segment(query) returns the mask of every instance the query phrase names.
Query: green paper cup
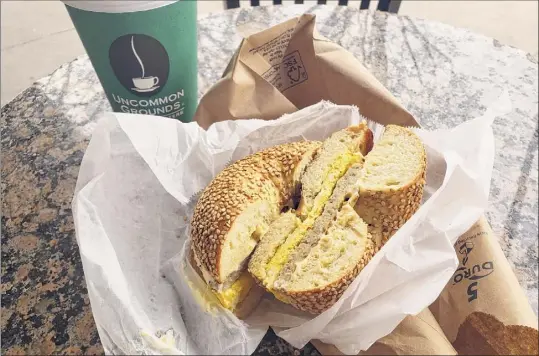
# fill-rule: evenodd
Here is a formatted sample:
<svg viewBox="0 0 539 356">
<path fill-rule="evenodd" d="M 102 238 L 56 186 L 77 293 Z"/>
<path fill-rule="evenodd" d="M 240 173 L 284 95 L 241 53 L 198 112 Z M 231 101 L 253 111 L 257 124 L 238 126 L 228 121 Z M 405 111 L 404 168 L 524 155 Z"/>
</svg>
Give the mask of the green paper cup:
<svg viewBox="0 0 539 356">
<path fill-rule="evenodd" d="M 114 111 L 128 113 L 156 115 L 179 119 L 184 122 L 191 122 L 196 109 L 197 100 L 197 5 L 195 0 L 163 1 L 97 1 L 64 1 L 65 5 Z"/>
</svg>

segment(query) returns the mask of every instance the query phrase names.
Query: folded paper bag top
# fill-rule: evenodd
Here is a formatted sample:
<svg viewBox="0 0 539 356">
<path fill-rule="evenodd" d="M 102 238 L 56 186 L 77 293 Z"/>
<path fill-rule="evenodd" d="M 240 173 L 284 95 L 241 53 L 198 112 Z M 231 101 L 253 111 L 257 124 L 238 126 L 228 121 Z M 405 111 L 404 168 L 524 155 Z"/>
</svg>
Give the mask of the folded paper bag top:
<svg viewBox="0 0 539 356">
<path fill-rule="evenodd" d="M 538 321 L 502 250 L 486 220 L 482 218 L 456 241 L 455 247 L 460 263 L 458 268 L 438 299 L 430 307 L 444 332 L 460 355 L 507 355 L 511 354 L 524 355 L 537 355 L 539 351 Z"/>
<path fill-rule="evenodd" d="M 404 109 L 393 95 L 350 53 L 335 43 L 318 34 L 315 28 L 315 15 L 306 14 L 245 38 L 229 64 L 223 76 L 201 99 L 194 120 L 206 129 L 212 124 L 219 121 L 254 118 L 271 120 L 326 99 L 337 104 L 357 106 L 364 116 L 383 125 L 394 124 L 405 126 L 418 126 L 417 122 L 408 111 Z"/>
</svg>

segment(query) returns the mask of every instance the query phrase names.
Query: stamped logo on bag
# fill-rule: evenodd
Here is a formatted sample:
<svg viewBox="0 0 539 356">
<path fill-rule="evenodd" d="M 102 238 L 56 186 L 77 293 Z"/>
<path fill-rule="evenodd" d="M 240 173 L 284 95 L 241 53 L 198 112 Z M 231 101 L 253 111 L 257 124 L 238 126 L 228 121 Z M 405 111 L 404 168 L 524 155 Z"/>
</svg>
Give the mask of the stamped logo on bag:
<svg viewBox="0 0 539 356">
<path fill-rule="evenodd" d="M 303 83 L 309 78 L 301 58 L 299 51 L 295 51 L 283 57 L 281 63 L 272 66 L 269 70 L 262 74 L 262 77 L 282 92 L 296 85 Z"/>
<path fill-rule="evenodd" d="M 460 265 L 455 272 L 453 276 L 453 285 L 461 283 L 461 282 L 468 283 L 467 292 L 469 303 L 478 298 L 478 281 L 483 278 L 488 277 L 494 270 L 494 265 L 493 261 L 488 261 L 477 263 L 473 262 L 469 264 L 470 256 L 473 251 L 475 246 L 472 240 L 480 236 L 481 232 L 468 237 L 457 243 L 459 253 L 461 262 Z"/>
</svg>

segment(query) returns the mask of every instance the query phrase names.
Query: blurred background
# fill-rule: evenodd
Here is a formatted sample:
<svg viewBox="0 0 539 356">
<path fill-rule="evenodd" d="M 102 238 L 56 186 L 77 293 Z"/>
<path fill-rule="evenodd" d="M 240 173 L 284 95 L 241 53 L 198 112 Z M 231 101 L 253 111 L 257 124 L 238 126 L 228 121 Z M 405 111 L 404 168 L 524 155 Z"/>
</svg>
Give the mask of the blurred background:
<svg viewBox="0 0 539 356">
<path fill-rule="evenodd" d="M 83 47 L 63 4 L 58 1 L 1 1 L 1 105 L 6 104 L 36 80 L 49 74 L 62 64 L 71 60 L 85 53 Z M 403 0 L 400 6 L 399 14 L 443 22 L 451 25 L 470 29 L 530 53 L 537 59 L 538 45 L 538 0 L 520 1 L 459 1 L 429 0 L 425 1 Z M 199 17 L 211 12 L 224 11 L 224 2 L 219 0 L 198 1 L 198 11 Z M 349 0 L 349 6 L 359 8 L 360 0 Z M 241 7 L 250 7 L 250 0 L 240 0 Z M 272 0 L 261 0 L 260 5 L 272 5 Z M 304 0 L 305 4 L 316 5 L 316 0 Z M 337 5 L 338 0 L 328 0 L 327 5 Z M 377 2 L 373 1 L 370 6 L 371 12 L 376 8 Z M 292 4 L 294 0 L 283 0 L 284 4 Z"/>
</svg>

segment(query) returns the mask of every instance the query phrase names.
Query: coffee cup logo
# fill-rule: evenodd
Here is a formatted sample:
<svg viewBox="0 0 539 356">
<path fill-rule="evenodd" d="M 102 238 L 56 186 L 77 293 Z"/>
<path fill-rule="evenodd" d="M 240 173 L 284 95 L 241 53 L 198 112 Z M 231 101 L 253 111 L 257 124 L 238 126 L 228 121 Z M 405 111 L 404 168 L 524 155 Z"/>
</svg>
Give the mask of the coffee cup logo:
<svg viewBox="0 0 539 356">
<path fill-rule="evenodd" d="M 120 83 L 133 94 L 142 97 L 149 97 L 158 93 L 165 85 L 168 78 L 170 65 L 168 55 L 163 45 L 154 38 L 147 35 L 139 34 L 129 34 L 117 38 L 111 45 L 109 49 L 109 61 L 115 75 Z"/>
</svg>

